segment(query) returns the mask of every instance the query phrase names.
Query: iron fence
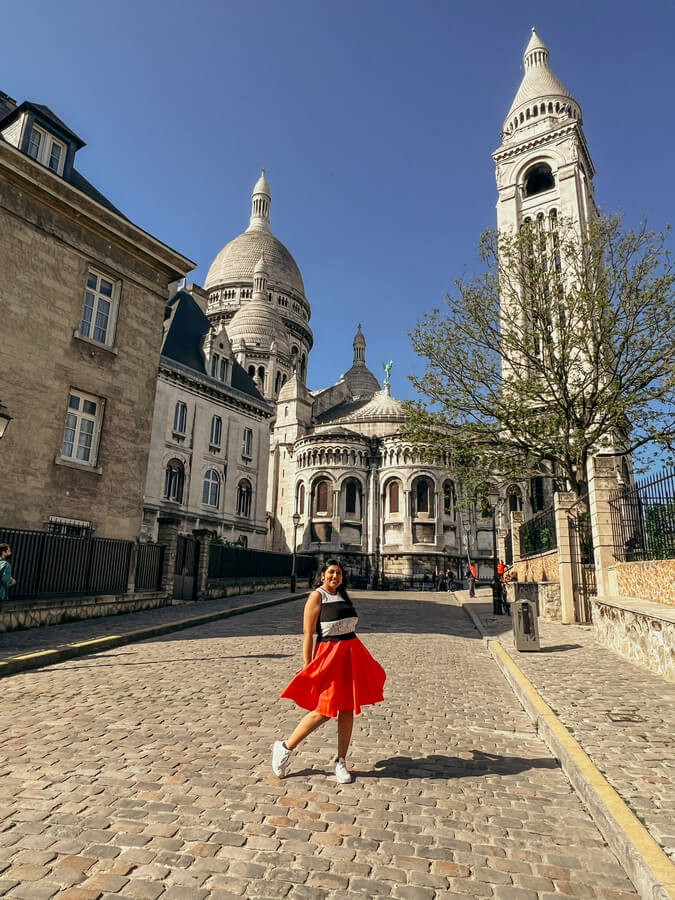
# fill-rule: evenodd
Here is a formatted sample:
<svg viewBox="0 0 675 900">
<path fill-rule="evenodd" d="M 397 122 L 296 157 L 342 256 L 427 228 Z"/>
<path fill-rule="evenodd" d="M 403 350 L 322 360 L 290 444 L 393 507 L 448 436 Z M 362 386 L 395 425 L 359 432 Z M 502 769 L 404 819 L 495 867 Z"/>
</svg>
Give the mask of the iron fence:
<svg viewBox="0 0 675 900">
<path fill-rule="evenodd" d="M 657 475 L 637 481 L 633 487 L 614 491 L 610 496 L 610 506 L 615 557 L 619 561 L 638 561 L 675 558 L 675 469 L 670 468 Z"/>
<path fill-rule="evenodd" d="M 137 547 L 136 570 L 134 585 L 134 592 L 156 591 L 161 589 L 162 573 L 165 546 L 150 542 L 141 542 Z"/>
<path fill-rule="evenodd" d="M 292 554 L 287 554 L 261 550 L 222 546 L 212 543 L 210 547 L 208 577 L 213 579 L 222 578 L 252 577 L 256 576 L 267 577 L 290 577 L 292 565 Z M 316 559 L 310 555 L 296 554 L 296 577 L 301 578 L 310 576 L 316 569 Z"/>
<path fill-rule="evenodd" d="M 522 559 L 557 548 L 557 538 L 554 509 L 550 508 L 540 513 L 522 525 L 519 530 L 520 542 L 520 553 Z"/>
<path fill-rule="evenodd" d="M 0 542 L 7 542 L 12 548 L 12 575 L 18 583 L 9 590 L 9 599 L 33 598 L 47 595 L 102 594 L 126 592 L 133 543 L 129 541 L 101 538 L 69 536 L 22 529 L 0 529 Z"/>
</svg>

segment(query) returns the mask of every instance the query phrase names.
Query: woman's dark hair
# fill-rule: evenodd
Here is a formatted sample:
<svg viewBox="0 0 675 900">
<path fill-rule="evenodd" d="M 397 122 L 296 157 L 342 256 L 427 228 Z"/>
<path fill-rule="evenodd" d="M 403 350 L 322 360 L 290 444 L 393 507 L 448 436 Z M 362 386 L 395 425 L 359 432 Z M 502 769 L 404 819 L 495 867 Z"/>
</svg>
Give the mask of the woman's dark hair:
<svg viewBox="0 0 675 900">
<path fill-rule="evenodd" d="M 346 601 L 353 605 L 353 603 L 347 592 L 347 577 L 342 564 L 338 559 L 328 559 L 321 567 L 314 581 L 313 586 L 315 588 L 320 586 L 322 582 L 322 577 L 330 566 L 338 566 L 342 573 L 342 580 L 337 589 L 337 593 Z"/>
</svg>

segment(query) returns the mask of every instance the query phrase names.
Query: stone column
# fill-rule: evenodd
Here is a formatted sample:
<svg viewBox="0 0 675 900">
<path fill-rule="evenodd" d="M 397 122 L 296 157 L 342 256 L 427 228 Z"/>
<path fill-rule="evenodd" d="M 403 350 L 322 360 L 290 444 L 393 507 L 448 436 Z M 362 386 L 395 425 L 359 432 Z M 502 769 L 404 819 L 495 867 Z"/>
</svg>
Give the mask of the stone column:
<svg viewBox="0 0 675 900">
<path fill-rule="evenodd" d="M 521 556 L 520 543 L 520 528 L 523 523 L 523 515 L 522 511 L 512 511 L 510 514 L 511 536 L 512 542 L 512 550 L 513 564 L 520 560 Z"/>
<path fill-rule="evenodd" d="M 554 497 L 554 512 L 557 537 L 559 579 L 560 583 L 561 619 L 563 624 L 573 624 L 576 618 L 575 613 L 572 568 L 572 562 L 573 554 L 579 560 L 579 547 L 571 548 L 568 512 L 575 502 L 574 494 L 570 492 L 555 492 Z M 573 539 L 578 541 L 575 530 Z"/>
<path fill-rule="evenodd" d="M 332 530 L 331 541 L 334 548 L 339 549 L 341 545 L 341 521 L 340 498 L 340 490 L 336 488 L 333 492 L 333 503 Z"/>
<path fill-rule="evenodd" d="M 169 603 L 173 600 L 174 573 L 176 558 L 176 550 L 178 530 L 180 519 L 173 516 L 159 516 L 158 521 L 158 542 L 164 546 L 164 551 L 162 567 L 161 590 L 166 593 Z"/>
<path fill-rule="evenodd" d="M 197 583 L 195 587 L 195 599 L 200 600 L 205 598 L 208 584 L 208 576 L 210 549 L 212 533 L 205 529 L 198 529 L 193 532 L 193 536 L 199 541 L 199 554 L 197 574 Z"/>
<path fill-rule="evenodd" d="M 605 597 L 617 594 L 615 569 L 616 563 L 609 499 L 611 492 L 619 488 L 615 467 L 615 457 L 598 455 L 588 461 L 588 499 L 594 552 L 598 597 Z"/>
<path fill-rule="evenodd" d="M 138 543 L 137 541 L 132 544 L 127 578 L 127 594 L 133 594 L 135 587 L 136 570 L 138 553 Z"/>
</svg>

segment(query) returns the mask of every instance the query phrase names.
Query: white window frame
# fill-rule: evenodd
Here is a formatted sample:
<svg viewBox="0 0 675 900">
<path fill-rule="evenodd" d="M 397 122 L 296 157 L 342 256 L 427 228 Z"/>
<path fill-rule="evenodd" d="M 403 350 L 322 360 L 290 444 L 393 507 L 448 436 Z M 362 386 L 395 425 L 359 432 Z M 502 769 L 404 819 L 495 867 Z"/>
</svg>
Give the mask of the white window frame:
<svg viewBox="0 0 675 900">
<path fill-rule="evenodd" d="M 173 432 L 175 436 L 185 437 L 187 432 L 187 428 L 188 408 L 185 402 L 180 400 L 176 402 L 174 409 L 173 426 Z M 179 411 L 184 414 L 179 417 Z M 183 421 L 181 430 L 181 418 Z"/>
<path fill-rule="evenodd" d="M 103 398 L 72 388 L 69 391 L 62 443 L 60 455 L 62 459 L 75 464 L 94 468 L 97 463 L 98 452 L 105 402 Z M 94 404 L 96 408 L 93 413 L 85 404 Z"/>
<path fill-rule="evenodd" d="M 253 459 L 253 432 L 252 428 L 245 427 L 243 432 L 242 449 L 242 458 L 249 460 Z"/>
<path fill-rule="evenodd" d="M 76 333 L 77 337 L 83 338 L 105 347 L 112 347 L 114 343 L 119 302 L 121 283 L 109 275 L 90 267 L 87 274 L 79 327 Z M 97 330 L 103 330 L 101 317 L 105 315 L 105 304 L 109 305 L 104 333 L 96 335 Z M 110 286 L 110 293 L 105 293 L 104 284 Z"/>
<path fill-rule="evenodd" d="M 220 477 L 218 473 L 215 469 L 208 469 L 204 474 L 202 481 L 202 505 L 218 509 L 220 501 Z M 215 503 L 213 495 L 214 487 L 215 489 Z M 215 478 L 210 477 L 212 474 Z"/>
<path fill-rule="evenodd" d="M 27 152 L 29 156 L 59 176 L 63 173 L 67 151 L 67 147 L 65 143 L 55 138 L 52 134 L 41 127 L 33 123 L 31 127 Z M 56 167 L 51 165 L 51 158 L 54 147 L 59 148 L 60 154 Z M 40 138 L 36 154 L 30 153 L 30 149 L 34 134 Z"/>
</svg>

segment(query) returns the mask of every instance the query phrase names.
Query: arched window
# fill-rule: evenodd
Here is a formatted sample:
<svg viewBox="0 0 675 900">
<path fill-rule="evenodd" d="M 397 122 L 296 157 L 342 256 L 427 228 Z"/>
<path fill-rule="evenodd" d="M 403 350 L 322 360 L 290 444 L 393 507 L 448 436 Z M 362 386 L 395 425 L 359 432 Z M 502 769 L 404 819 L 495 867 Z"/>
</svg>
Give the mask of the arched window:
<svg viewBox="0 0 675 900">
<path fill-rule="evenodd" d="M 259 366 L 258 369 L 258 373 L 257 373 L 260 380 L 262 386 L 264 387 L 265 379 L 265 369 L 263 366 Z"/>
<path fill-rule="evenodd" d="M 280 389 L 281 385 L 281 372 L 277 371 L 276 375 L 275 384 L 275 393 L 278 393 Z"/>
<path fill-rule="evenodd" d="M 255 377 L 255 366 L 253 365 L 249 365 L 248 370 L 248 374 L 253 380 Z"/>
<path fill-rule="evenodd" d="M 554 188 L 554 177 L 550 166 L 544 163 L 541 163 L 534 166 L 528 171 L 525 181 L 525 196 L 529 197 Z"/>
<path fill-rule="evenodd" d="M 455 517 L 456 496 L 453 482 L 449 480 L 444 483 L 443 491 L 444 509 L 444 515 Z"/>
<path fill-rule="evenodd" d="M 357 511 L 357 485 L 355 481 L 347 481 L 345 489 L 345 511 L 347 515 L 355 515 Z"/>
<path fill-rule="evenodd" d="M 388 489 L 388 499 L 389 513 L 394 514 L 398 513 L 400 509 L 400 485 L 398 481 L 395 480 L 390 482 Z"/>
<path fill-rule="evenodd" d="M 304 515 L 305 497 L 305 487 L 302 483 L 298 485 L 296 497 L 296 510 L 299 515 Z"/>
<path fill-rule="evenodd" d="M 300 364 L 300 377 L 302 381 L 304 381 L 306 366 L 306 358 L 304 352 L 301 357 Z"/>
<path fill-rule="evenodd" d="M 220 479 L 218 474 L 215 470 L 211 469 L 204 474 L 202 501 L 203 504 L 213 507 L 218 507 L 219 503 L 220 483 Z"/>
<path fill-rule="evenodd" d="M 316 487 L 316 513 L 325 514 L 329 513 L 329 485 L 327 481 L 320 481 Z"/>
<path fill-rule="evenodd" d="M 429 512 L 429 488 L 428 483 L 424 480 L 418 480 L 416 487 L 416 500 L 417 512 Z"/>
<path fill-rule="evenodd" d="M 184 479 L 184 468 L 183 464 L 180 460 L 174 459 L 167 464 L 165 473 L 164 498 L 181 504 L 183 499 Z"/>
<path fill-rule="evenodd" d="M 220 416 L 216 416 L 214 415 L 211 420 L 210 439 L 210 446 L 219 448 L 221 446 L 222 430 L 222 420 Z"/>
<path fill-rule="evenodd" d="M 244 517 L 249 517 L 251 509 L 252 488 L 250 482 L 247 480 L 243 480 L 238 484 L 237 497 L 237 515 Z"/>
</svg>

